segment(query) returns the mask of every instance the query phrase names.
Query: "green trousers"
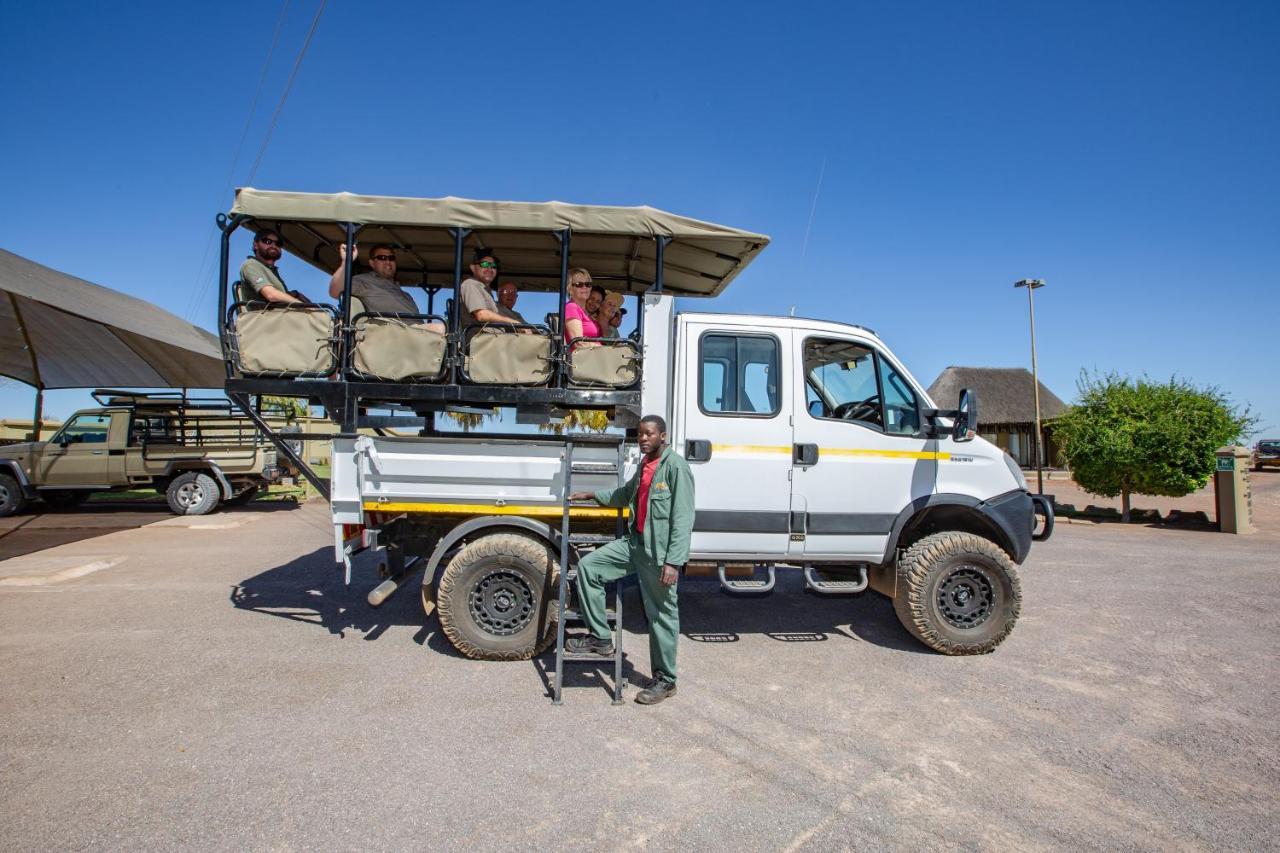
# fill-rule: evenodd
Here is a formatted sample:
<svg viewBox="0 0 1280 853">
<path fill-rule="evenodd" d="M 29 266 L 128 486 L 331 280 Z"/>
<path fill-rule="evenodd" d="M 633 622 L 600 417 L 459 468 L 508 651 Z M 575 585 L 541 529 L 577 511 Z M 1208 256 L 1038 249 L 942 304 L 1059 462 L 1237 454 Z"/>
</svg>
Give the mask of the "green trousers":
<svg viewBox="0 0 1280 853">
<path fill-rule="evenodd" d="M 662 678 L 674 684 L 676 680 L 676 655 L 679 626 L 677 585 L 667 586 L 661 583 L 662 566 L 646 553 L 639 537 L 629 535 L 589 553 L 579 564 L 577 584 L 580 611 L 592 634 L 597 638 L 610 639 L 611 633 L 606 618 L 605 584 L 633 574 L 637 575 L 643 604 L 649 622 L 650 636 L 650 658 L 653 677 Z"/>
</svg>

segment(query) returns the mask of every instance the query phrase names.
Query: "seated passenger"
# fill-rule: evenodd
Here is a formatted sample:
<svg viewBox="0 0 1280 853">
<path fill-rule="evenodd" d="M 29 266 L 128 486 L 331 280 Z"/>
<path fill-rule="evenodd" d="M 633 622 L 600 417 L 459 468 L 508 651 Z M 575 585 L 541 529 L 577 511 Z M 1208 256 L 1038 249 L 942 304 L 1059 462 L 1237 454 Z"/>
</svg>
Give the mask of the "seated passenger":
<svg viewBox="0 0 1280 853">
<path fill-rule="evenodd" d="M 617 326 L 620 322 L 620 312 L 624 297 L 621 293 L 611 292 L 605 296 L 595 316 L 597 324 L 601 331 L 601 337 L 614 339 L 620 337 Z"/>
<path fill-rule="evenodd" d="M 593 319 L 597 319 L 597 325 L 599 325 L 598 316 L 599 310 L 606 295 L 606 291 L 602 287 L 593 285 L 589 296 L 586 305 L 587 310 Z"/>
<path fill-rule="evenodd" d="M 588 301 L 591 295 L 592 281 L 589 271 L 582 268 L 575 268 L 569 271 L 568 291 L 571 301 L 565 305 L 565 318 L 564 339 L 566 343 L 581 337 L 595 338 L 600 337 L 600 329 L 587 308 Z M 585 343 L 581 346 L 599 346 L 595 343 Z"/>
<path fill-rule="evenodd" d="M 420 314 L 420 310 L 410 295 L 403 290 L 395 278 L 397 264 L 394 249 L 387 244 L 376 244 L 370 252 L 370 264 L 372 271 L 352 276 L 352 296 L 360 300 L 368 313 L 397 313 Z M 340 265 L 331 278 L 329 289 L 330 297 L 340 298 L 343 293 L 346 244 L 339 244 Z M 420 322 L 431 330 L 441 333 L 446 331 L 444 324 L 437 322 Z M 353 253 L 352 262 L 358 257 L 358 246 Z"/>
<path fill-rule="evenodd" d="M 513 282 L 508 281 L 502 283 L 497 290 L 497 312 L 508 319 L 522 324 L 527 322 L 520 313 L 514 310 L 518 295 L 517 285 Z"/>
<path fill-rule="evenodd" d="M 269 303 L 307 303 L 308 301 L 287 289 L 276 265 L 282 254 L 282 238 L 277 231 L 267 229 L 259 232 L 255 237 L 253 244 L 253 253 L 243 263 L 240 269 L 240 281 L 250 288 L 256 296 Z"/>
<path fill-rule="evenodd" d="M 464 327 L 487 325 L 509 325 L 520 322 L 502 314 L 492 296 L 490 290 L 497 275 L 499 262 L 492 251 L 488 248 L 480 247 L 475 250 L 470 268 L 472 276 L 461 283 L 459 297 L 463 312 L 462 319 Z"/>
</svg>

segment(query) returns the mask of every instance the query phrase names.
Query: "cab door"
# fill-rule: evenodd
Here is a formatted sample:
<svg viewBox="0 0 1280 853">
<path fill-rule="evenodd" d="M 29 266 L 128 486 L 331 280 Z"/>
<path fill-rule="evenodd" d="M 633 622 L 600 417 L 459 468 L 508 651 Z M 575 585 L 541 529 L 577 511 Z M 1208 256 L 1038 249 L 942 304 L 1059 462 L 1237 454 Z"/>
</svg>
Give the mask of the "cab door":
<svg viewBox="0 0 1280 853">
<path fill-rule="evenodd" d="M 791 393 L 786 379 L 791 376 L 791 330 L 740 326 L 709 319 L 682 319 L 680 368 L 677 372 L 676 392 L 680 412 L 673 442 L 689 463 L 696 485 L 696 516 L 691 546 L 692 553 L 749 559 L 777 559 L 786 556 L 790 530 L 791 486 Z"/>
<path fill-rule="evenodd" d="M 110 472 L 111 460 L 108 444 L 112 415 L 107 412 L 94 413 L 81 413 L 73 416 L 44 448 L 40 459 L 40 485 L 45 486 L 67 487 L 76 486 L 105 486 L 111 484 Z"/>
<path fill-rule="evenodd" d="M 873 342 L 837 335 L 796 330 L 794 355 L 801 378 L 794 389 L 796 459 L 793 486 L 797 504 L 804 507 L 804 531 L 792 544 L 793 557 L 880 561 L 896 518 L 914 499 L 934 493 L 938 458 L 936 442 L 923 436 L 920 397 L 907 376 Z"/>
</svg>

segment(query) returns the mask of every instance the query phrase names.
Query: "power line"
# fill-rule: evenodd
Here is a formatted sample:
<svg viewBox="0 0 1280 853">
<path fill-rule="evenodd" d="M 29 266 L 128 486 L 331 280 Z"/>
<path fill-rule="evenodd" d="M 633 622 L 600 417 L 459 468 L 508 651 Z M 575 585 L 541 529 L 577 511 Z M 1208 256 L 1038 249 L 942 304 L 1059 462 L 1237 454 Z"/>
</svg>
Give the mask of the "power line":
<svg viewBox="0 0 1280 853">
<path fill-rule="evenodd" d="M 326 5 L 327 0 L 321 0 L 305 40 L 300 50 L 280 99 L 273 114 L 272 119 L 246 182 L 247 185 L 252 185 L 255 176 L 268 147 L 279 118 L 298 72 Z"/>
<path fill-rule="evenodd" d="M 226 176 L 214 205 L 215 209 L 221 205 L 232 185 L 236 168 L 251 126 L 275 50 L 279 42 L 290 0 L 284 0 L 278 15 L 271 43 L 264 59 L 242 132 L 234 153 Z M 210 232 L 198 270 L 198 276 L 184 315 L 189 322 L 199 309 L 212 283 L 207 277 L 212 274 L 208 269 L 209 256 L 216 239 L 216 232 Z"/>
<path fill-rule="evenodd" d="M 816 210 L 827 159 L 825 154 L 822 161 L 808 221 L 804 235 L 800 260 L 802 266 L 807 249 L 807 245 Z"/>
</svg>

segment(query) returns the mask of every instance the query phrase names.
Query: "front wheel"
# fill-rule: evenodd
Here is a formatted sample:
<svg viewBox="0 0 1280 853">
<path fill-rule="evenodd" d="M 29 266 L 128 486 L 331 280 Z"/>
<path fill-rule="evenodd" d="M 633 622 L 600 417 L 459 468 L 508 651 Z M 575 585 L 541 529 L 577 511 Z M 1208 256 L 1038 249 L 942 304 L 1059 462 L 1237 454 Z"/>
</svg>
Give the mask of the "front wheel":
<svg viewBox="0 0 1280 853">
<path fill-rule="evenodd" d="M 1016 567 L 1005 551 L 989 540 L 970 533 L 945 532 L 930 535 L 912 545 L 899 560 L 894 609 L 905 628 L 924 644 L 941 653 L 951 655 L 983 654 L 993 651 L 1012 630 L 1020 612 L 1021 590 Z"/>
<path fill-rule="evenodd" d="M 0 517 L 8 517 L 21 511 L 26 504 L 26 498 L 17 480 L 9 474 L 0 473 Z"/>
<path fill-rule="evenodd" d="M 447 565 L 440 578 L 436 595 L 436 608 L 442 631 L 458 651 L 468 658 L 486 660 L 525 660 L 544 650 L 554 638 L 556 626 L 556 605 L 552 600 L 558 580 L 558 568 L 545 543 L 526 536 L 512 533 L 494 533 L 470 542 Z"/>
<path fill-rule="evenodd" d="M 203 515 L 213 511 L 221 497 L 218 485 L 214 479 L 207 474 L 196 471 L 189 471 L 176 476 L 170 483 L 166 491 L 166 497 L 170 510 L 177 515 Z"/>
</svg>

